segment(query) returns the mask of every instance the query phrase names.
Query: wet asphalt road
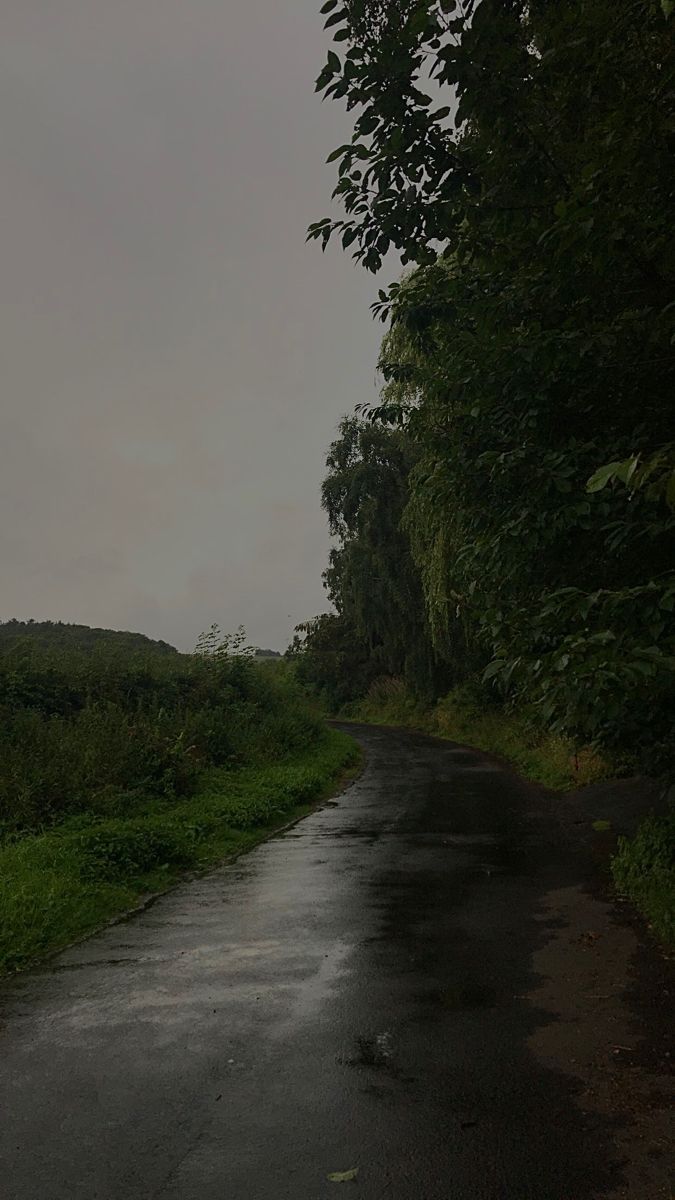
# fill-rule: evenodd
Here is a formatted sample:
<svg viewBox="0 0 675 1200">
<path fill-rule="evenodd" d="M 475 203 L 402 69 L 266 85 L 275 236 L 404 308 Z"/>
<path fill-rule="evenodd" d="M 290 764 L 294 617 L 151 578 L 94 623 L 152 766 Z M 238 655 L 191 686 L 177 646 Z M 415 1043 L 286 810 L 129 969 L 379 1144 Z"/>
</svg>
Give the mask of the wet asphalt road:
<svg viewBox="0 0 675 1200">
<path fill-rule="evenodd" d="M 365 772 L 342 796 L 250 855 L 199 880 L 188 881 L 137 916 L 105 931 L 0 991 L 0 1193 L 5 1200 L 315 1200 L 344 1195 L 370 1200 L 575 1200 L 605 1194 L 610 1149 L 598 1124 L 587 1131 L 575 1099 L 578 1083 L 536 1061 L 526 1042 L 537 1027 L 556 1018 L 529 1003 L 532 952 L 548 935 L 540 904 L 545 892 L 567 881 L 574 869 L 549 816 L 532 810 L 532 795 L 511 775 L 476 753 L 409 733 L 357 727 L 368 756 Z M 336 1184 L 327 1175 L 359 1167 L 356 1182 Z"/>
</svg>

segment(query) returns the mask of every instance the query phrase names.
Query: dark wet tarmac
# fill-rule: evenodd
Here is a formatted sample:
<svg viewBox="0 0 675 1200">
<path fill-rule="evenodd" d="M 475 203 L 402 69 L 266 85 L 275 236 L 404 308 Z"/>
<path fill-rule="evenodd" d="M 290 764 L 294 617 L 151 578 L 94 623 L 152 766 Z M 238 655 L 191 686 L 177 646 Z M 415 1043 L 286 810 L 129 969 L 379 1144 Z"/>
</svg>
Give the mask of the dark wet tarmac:
<svg viewBox="0 0 675 1200">
<path fill-rule="evenodd" d="M 527 1043 L 533 1032 L 556 1017 L 529 1002 L 532 954 L 549 937 L 551 920 L 541 915 L 544 894 L 573 880 L 574 860 L 561 844 L 553 818 L 533 808 L 532 791 L 481 755 L 416 735 L 359 727 L 368 754 L 364 775 L 337 800 L 234 864 L 181 886 L 129 921 L 110 928 L 2 990 L 0 1194 L 8 1200 L 320 1200 L 344 1193 L 370 1200 L 580 1200 L 613 1194 L 612 1130 L 597 1116 L 589 1127 L 576 1101 L 580 1082 L 537 1061 Z M 353 1181 L 332 1182 L 330 1173 L 359 1170 Z"/>
</svg>

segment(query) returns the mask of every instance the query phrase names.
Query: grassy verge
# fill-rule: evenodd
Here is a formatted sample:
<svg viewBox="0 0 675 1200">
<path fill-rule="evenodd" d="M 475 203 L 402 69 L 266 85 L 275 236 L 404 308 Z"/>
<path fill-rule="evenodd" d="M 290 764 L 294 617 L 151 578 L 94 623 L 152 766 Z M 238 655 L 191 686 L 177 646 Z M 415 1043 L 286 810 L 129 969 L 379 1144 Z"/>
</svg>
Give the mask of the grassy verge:
<svg viewBox="0 0 675 1200">
<path fill-rule="evenodd" d="M 202 773 L 196 795 L 176 802 L 154 800 L 138 807 L 130 818 L 104 819 L 93 814 L 73 817 L 43 833 L 24 837 L 0 848 L 0 973 L 15 971 L 91 932 L 110 919 L 134 906 L 145 894 L 164 890 L 187 868 L 203 868 L 248 849 L 288 821 L 305 814 L 343 778 L 355 771 L 361 754 L 355 741 L 336 731 L 327 731 L 310 749 L 283 762 L 231 771 L 217 767 Z"/>
<path fill-rule="evenodd" d="M 658 937 L 675 946 L 675 806 L 663 817 L 650 816 L 640 826 L 632 839 L 620 837 L 617 852 L 612 861 L 612 872 L 617 889 L 629 898 L 648 920 Z"/>
<path fill-rule="evenodd" d="M 553 789 L 570 790 L 612 775 L 608 764 L 589 748 L 577 748 L 568 739 L 538 730 L 524 717 L 495 708 L 485 708 L 459 689 L 444 697 L 433 707 L 426 707 L 414 701 L 396 680 L 386 680 L 373 686 L 365 699 L 349 706 L 344 713 L 345 718 L 374 723 L 405 726 L 465 744 L 498 755 L 511 763 L 524 777 Z"/>
</svg>

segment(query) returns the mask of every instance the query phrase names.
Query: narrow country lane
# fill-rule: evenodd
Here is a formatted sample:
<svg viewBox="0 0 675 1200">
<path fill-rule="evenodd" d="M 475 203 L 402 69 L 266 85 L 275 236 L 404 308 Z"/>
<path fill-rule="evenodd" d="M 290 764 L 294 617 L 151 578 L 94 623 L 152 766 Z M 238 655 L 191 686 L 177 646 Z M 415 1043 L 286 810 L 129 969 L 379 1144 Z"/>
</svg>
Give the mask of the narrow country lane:
<svg viewBox="0 0 675 1200">
<path fill-rule="evenodd" d="M 550 978 L 576 936 L 570 898 L 584 895 L 578 857 L 559 831 L 552 807 L 513 775 L 478 753 L 411 733 L 356 727 L 368 755 L 363 776 L 336 800 L 235 863 L 182 885 L 125 923 L 117 924 L 0 990 L 0 1192 L 5 1200 L 320 1200 L 341 1195 L 383 1200 L 581 1200 L 608 1195 L 653 1200 L 663 1195 L 659 1161 L 642 1142 L 627 1118 L 588 1097 L 581 1064 L 610 1054 L 609 1042 L 623 1040 L 624 1001 L 602 1015 L 595 1036 Z M 357 1169 L 353 1179 L 335 1182 L 328 1176 Z M 587 896 L 581 902 L 605 913 L 604 903 Z M 585 954 L 582 929 L 574 954 Z"/>
</svg>

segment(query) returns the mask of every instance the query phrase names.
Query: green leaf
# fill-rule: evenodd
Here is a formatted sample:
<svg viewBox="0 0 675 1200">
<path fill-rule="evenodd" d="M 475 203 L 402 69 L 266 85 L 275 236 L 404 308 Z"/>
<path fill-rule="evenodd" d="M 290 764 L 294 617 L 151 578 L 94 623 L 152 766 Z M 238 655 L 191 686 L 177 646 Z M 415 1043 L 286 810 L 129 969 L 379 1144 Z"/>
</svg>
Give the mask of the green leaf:
<svg viewBox="0 0 675 1200">
<path fill-rule="evenodd" d="M 638 456 L 634 456 L 621 462 L 615 472 L 615 477 L 628 486 L 634 474 L 639 462 Z"/>
<path fill-rule="evenodd" d="M 320 11 L 321 14 L 325 14 L 331 12 L 336 6 L 339 0 L 325 0 L 325 3 L 321 6 Z"/>
<path fill-rule="evenodd" d="M 607 831 L 611 829 L 611 822 L 607 820 L 597 820 L 592 823 L 592 827 L 595 832 L 603 832 Z"/>
<path fill-rule="evenodd" d="M 327 1179 L 332 1182 L 338 1183 L 355 1181 L 359 1172 L 359 1167 L 355 1167 L 346 1171 L 340 1172 L 335 1172 L 328 1174 Z"/>
<path fill-rule="evenodd" d="M 602 490 L 622 465 L 621 460 L 616 460 L 600 468 L 591 476 L 586 485 L 586 492 L 591 493 Z"/>
<path fill-rule="evenodd" d="M 661 0 L 661 7 L 664 15 L 668 21 L 672 14 L 675 9 L 675 0 Z"/>
</svg>

